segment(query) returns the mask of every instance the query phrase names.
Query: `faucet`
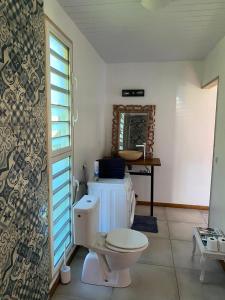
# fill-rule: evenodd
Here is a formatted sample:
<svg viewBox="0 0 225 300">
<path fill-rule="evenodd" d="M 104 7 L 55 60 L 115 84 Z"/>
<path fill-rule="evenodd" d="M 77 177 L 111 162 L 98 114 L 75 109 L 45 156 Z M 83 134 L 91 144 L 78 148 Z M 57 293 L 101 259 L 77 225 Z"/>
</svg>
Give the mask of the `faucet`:
<svg viewBox="0 0 225 300">
<path fill-rule="evenodd" d="M 140 145 L 136 145 L 136 147 L 142 147 L 143 148 L 144 158 L 145 161 L 146 157 L 146 143 L 144 143 Z"/>
</svg>

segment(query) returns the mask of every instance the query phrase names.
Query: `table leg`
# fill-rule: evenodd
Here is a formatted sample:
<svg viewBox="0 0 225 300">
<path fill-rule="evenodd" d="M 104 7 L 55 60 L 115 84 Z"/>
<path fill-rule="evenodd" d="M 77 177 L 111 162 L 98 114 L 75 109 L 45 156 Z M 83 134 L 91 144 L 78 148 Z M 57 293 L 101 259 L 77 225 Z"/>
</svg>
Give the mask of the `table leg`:
<svg viewBox="0 0 225 300">
<path fill-rule="evenodd" d="M 151 166 L 151 200 L 150 198 L 151 202 L 151 216 L 153 216 L 153 212 L 154 198 L 154 166 Z"/>
<path fill-rule="evenodd" d="M 200 282 L 204 282 L 205 273 L 206 263 L 206 257 L 203 255 L 202 255 L 200 260 L 201 270 L 200 278 Z"/>
<path fill-rule="evenodd" d="M 193 245 L 192 256 L 192 260 L 194 256 L 196 251 L 196 238 L 194 234 L 193 237 Z"/>
</svg>

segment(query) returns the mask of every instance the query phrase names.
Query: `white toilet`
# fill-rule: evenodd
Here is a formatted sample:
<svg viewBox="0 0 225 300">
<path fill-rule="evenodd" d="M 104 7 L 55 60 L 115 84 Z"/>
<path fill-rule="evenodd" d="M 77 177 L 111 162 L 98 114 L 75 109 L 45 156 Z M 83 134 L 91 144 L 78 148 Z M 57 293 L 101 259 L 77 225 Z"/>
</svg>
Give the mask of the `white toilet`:
<svg viewBox="0 0 225 300">
<path fill-rule="evenodd" d="M 74 207 L 74 243 L 89 248 L 89 252 L 85 259 L 83 267 L 82 276 L 81 280 L 86 283 L 95 285 L 99 285 L 115 287 L 127 287 L 131 282 L 129 267 L 136 263 L 139 258 L 148 245 L 148 238 L 142 233 L 126 228 L 116 229 L 108 233 L 102 233 L 98 232 L 99 208 L 99 201 L 95 196 L 89 195 L 85 195 Z"/>
</svg>

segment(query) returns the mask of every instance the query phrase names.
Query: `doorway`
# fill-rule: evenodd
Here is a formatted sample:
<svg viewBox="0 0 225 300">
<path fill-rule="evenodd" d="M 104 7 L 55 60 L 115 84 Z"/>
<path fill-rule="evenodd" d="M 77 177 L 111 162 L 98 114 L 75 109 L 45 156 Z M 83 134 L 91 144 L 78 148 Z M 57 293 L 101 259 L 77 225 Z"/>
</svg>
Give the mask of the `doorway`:
<svg viewBox="0 0 225 300">
<path fill-rule="evenodd" d="M 217 108 L 218 91 L 219 85 L 219 77 L 217 77 L 202 87 L 203 89 L 208 90 L 209 93 L 212 98 L 212 101 L 214 101 L 215 109 L 215 118 L 214 125 L 213 140 L 212 159 L 211 169 L 210 186 L 210 190 L 209 207 L 209 221 L 210 219 L 210 206 L 211 194 L 212 178 L 214 163 L 216 159 L 215 156 L 214 147 L 215 149 L 215 136 L 216 126 Z"/>
</svg>

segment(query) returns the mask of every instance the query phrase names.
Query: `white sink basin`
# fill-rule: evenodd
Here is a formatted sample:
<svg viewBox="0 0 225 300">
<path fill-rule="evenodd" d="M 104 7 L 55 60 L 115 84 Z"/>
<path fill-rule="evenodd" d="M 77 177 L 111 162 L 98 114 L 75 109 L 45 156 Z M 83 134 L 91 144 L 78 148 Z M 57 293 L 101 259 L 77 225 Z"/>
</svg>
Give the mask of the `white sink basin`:
<svg viewBox="0 0 225 300">
<path fill-rule="evenodd" d="M 124 159 L 129 161 L 133 161 L 137 160 L 142 157 L 143 153 L 144 152 L 132 150 L 122 150 L 124 151 L 119 151 L 118 154 L 120 157 Z"/>
</svg>

